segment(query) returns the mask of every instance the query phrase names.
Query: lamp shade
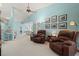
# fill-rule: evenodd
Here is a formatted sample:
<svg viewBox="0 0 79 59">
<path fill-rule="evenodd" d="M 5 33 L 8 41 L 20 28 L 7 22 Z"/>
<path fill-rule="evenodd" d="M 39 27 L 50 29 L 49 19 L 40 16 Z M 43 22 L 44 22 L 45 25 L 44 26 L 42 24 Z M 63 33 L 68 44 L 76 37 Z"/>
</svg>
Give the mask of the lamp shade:
<svg viewBox="0 0 79 59">
<path fill-rule="evenodd" d="M 70 21 L 70 25 L 73 26 L 77 25 L 76 24 L 76 22 L 74 21 Z"/>
</svg>

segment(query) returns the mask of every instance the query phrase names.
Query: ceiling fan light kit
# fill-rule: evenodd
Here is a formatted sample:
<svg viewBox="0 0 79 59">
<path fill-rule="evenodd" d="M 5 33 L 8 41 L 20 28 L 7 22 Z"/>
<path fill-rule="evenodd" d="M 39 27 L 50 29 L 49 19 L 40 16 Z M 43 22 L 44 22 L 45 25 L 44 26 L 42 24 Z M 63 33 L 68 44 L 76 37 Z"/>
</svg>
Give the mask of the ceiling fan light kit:
<svg viewBox="0 0 79 59">
<path fill-rule="evenodd" d="M 29 9 L 26 10 L 28 13 L 32 11 Z"/>
<path fill-rule="evenodd" d="M 26 12 L 29 12 L 27 13 L 31 12 L 31 10 L 29 4 L 29 2 L 27 6 Z"/>
</svg>

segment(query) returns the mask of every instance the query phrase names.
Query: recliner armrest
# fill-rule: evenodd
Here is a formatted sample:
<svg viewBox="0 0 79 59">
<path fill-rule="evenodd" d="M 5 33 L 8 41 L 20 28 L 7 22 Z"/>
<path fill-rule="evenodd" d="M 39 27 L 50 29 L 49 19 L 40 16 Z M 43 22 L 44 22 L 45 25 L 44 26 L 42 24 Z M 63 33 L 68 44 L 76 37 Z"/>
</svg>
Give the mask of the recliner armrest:
<svg viewBox="0 0 79 59">
<path fill-rule="evenodd" d="M 58 38 L 55 36 L 53 36 L 49 38 L 49 41 L 53 42 L 54 41 L 58 41 Z"/>
<path fill-rule="evenodd" d="M 76 45 L 76 43 L 72 41 L 68 40 L 69 41 L 64 41 L 64 44 L 69 45 Z"/>
<path fill-rule="evenodd" d="M 63 55 L 66 56 L 71 56 L 75 55 L 76 51 L 76 46 L 75 42 L 71 41 L 67 41 L 63 42 Z"/>
</svg>

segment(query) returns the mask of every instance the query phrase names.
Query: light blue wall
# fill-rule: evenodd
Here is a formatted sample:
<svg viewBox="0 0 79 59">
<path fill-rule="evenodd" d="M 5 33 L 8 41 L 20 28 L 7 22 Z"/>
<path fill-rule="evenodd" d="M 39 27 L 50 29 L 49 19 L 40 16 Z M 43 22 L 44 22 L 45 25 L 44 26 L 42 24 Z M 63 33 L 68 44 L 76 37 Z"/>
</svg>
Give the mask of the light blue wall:
<svg viewBox="0 0 79 59">
<path fill-rule="evenodd" d="M 33 14 L 27 18 L 27 20 L 28 22 L 36 20 L 39 20 L 40 22 L 45 21 L 45 19 L 51 16 L 58 15 L 59 16 L 60 15 L 67 14 L 68 26 L 67 28 L 71 30 L 73 29 L 73 30 L 77 29 L 75 30 L 79 30 L 79 25 L 76 27 L 71 27 L 69 24 L 70 21 L 73 20 L 78 23 L 76 24 L 79 24 L 79 4 L 75 3 L 77 4 L 53 4 L 45 8 L 38 10 L 37 13 Z M 42 26 L 44 26 L 43 24 Z M 53 29 L 52 28 L 52 30 L 53 30 Z"/>
</svg>

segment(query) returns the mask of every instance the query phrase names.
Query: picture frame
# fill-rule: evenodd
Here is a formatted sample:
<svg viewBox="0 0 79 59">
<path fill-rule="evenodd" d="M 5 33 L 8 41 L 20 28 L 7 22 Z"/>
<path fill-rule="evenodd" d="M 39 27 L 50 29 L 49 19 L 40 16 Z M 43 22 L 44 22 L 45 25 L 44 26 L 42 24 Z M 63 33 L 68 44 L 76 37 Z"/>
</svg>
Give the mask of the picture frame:
<svg viewBox="0 0 79 59">
<path fill-rule="evenodd" d="M 50 18 L 46 18 L 45 23 L 50 23 Z"/>
<path fill-rule="evenodd" d="M 51 22 L 52 23 L 57 22 L 57 15 L 56 15 L 54 16 L 53 16 L 50 18 Z"/>
<path fill-rule="evenodd" d="M 63 23 L 58 23 L 58 28 L 61 29 L 67 29 L 67 22 L 61 22 Z"/>
<path fill-rule="evenodd" d="M 58 16 L 58 21 L 60 22 L 67 21 L 67 14 L 63 14 L 63 15 Z"/>
<path fill-rule="evenodd" d="M 57 29 L 57 23 L 52 24 L 54 23 L 51 24 L 51 29 Z"/>
<path fill-rule="evenodd" d="M 45 29 L 50 29 L 50 24 L 45 24 Z"/>
</svg>

